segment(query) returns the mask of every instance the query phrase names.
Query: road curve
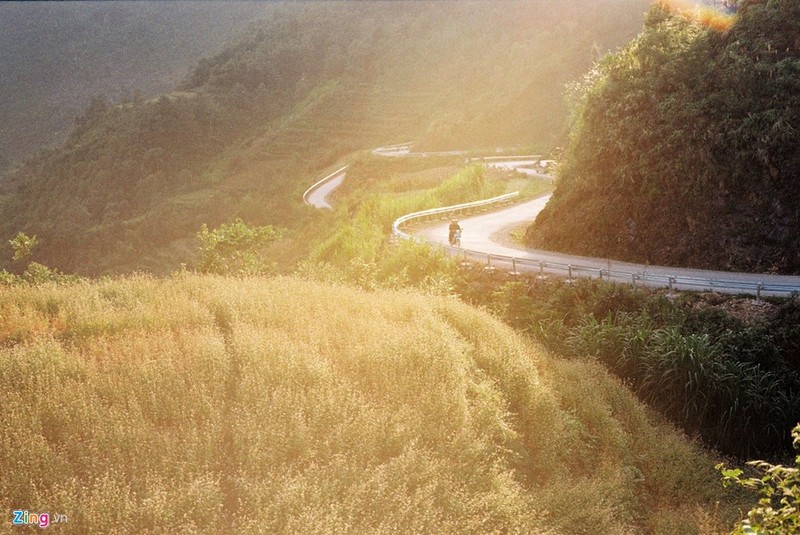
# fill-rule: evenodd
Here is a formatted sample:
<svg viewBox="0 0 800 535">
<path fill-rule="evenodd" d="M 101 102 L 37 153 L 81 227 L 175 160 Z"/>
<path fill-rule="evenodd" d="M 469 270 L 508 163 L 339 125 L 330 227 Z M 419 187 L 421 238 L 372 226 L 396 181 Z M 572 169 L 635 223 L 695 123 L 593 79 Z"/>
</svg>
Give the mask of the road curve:
<svg viewBox="0 0 800 535">
<path fill-rule="evenodd" d="M 529 225 L 544 207 L 551 196 L 547 195 L 494 212 L 460 219 L 459 224 L 463 228 L 462 247 L 471 260 L 489 262 L 496 267 L 512 268 L 511 258 L 515 259 L 514 266 L 518 272 L 546 272 L 568 274 L 572 265 L 572 275 L 599 278 L 603 269 L 603 276 L 608 280 L 659 287 L 668 287 L 672 278 L 672 288 L 679 290 L 712 290 L 724 293 L 756 293 L 759 282 L 763 288 L 762 294 L 786 296 L 800 291 L 800 276 L 771 275 L 637 264 L 607 259 L 572 255 L 543 250 L 527 248 L 510 240 L 509 232 L 515 228 Z M 449 220 L 415 228 L 413 234 L 429 242 L 443 245 L 447 244 Z M 449 247 L 448 253 L 464 254 Z M 490 261 L 487 255 L 493 255 Z"/>
<path fill-rule="evenodd" d="M 344 181 L 347 172 L 342 172 L 317 188 L 307 197 L 307 202 L 314 207 L 324 209 L 332 209 L 329 199 L 329 195 Z"/>
<path fill-rule="evenodd" d="M 457 249 L 447 246 L 449 221 L 419 226 L 410 225 L 410 230 L 416 237 L 441 246 L 450 254 L 457 254 L 498 267 L 521 272 L 557 273 L 568 276 L 599 277 L 614 281 L 683 290 L 710 290 L 726 293 L 744 293 L 785 296 L 800 293 L 800 276 L 792 276 L 721 271 L 636 264 L 608 259 L 587 257 L 527 248 L 510 240 L 509 233 L 513 229 L 529 225 L 546 205 L 550 194 L 493 212 L 462 218 L 459 222 L 463 229 L 462 248 Z M 323 179 L 307 190 L 303 200 L 319 208 L 332 208 L 327 197 L 344 179 L 345 173 L 343 168 Z M 532 177 L 551 178 L 531 169 L 532 159 L 485 163 L 489 165 L 522 171 Z M 410 153 L 410 143 L 372 150 L 373 154 L 395 157 L 436 154 L 434 153 Z M 461 151 L 454 151 L 446 154 L 467 154 Z"/>
<path fill-rule="evenodd" d="M 306 204 L 319 209 L 332 209 L 329 199 L 330 194 L 344 181 L 346 174 L 347 164 L 341 168 L 328 175 L 311 186 L 304 192 L 303 199 Z"/>
<path fill-rule="evenodd" d="M 538 213 L 542 210 L 551 196 L 548 195 L 517 204 L 507 208 L 479 215 L 459 219 L 459 223 L 463 230 L 462 237 L 462 248 L 474 251 L 517 257 L 521 257 L 528 253 L 520 246 L 513 244 L 508 236 L 510 230 L 533 221 Z M 421 226 L 413 230 L 413 234 L 433 243 L 447 244 L 449 232 L 449 220 L 443 222 Z"/>
</svg>

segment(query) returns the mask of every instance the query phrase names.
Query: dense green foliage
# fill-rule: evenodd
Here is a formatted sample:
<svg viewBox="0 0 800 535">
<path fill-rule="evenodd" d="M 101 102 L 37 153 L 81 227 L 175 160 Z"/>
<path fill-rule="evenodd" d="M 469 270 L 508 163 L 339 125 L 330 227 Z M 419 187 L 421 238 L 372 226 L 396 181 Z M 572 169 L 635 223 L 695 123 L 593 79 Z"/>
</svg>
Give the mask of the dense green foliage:
<svg viewBox="0 0 800 535">
<path fill-rule="evenodd" d="M 498 287 L 487 300 L 485 283 L 463 287 L 463 296 L 472 302 L 488 304 L 509 323 L 527 332 L 556 353 L 577 358 L 596 359 L 631 386 L 640 398 L 692 434 L 698 434 L 712 447 L 741 458 L 778 455 L 787 451 L 791 429 L 800 419 L 800 367 L 793 347 L 800 342 L 800 331 L 793 319 L 800 311 L 800 301 L 790 300 L 778 305 L 766 316 L 745 321 L 736 317 L 725 308 L 725 298 L 714 306 L 691 294 L 672 301 L 657 293 L 594 281 L 581 280 L 572 285 L 511 282 Z"/>
<path fill-rule="evenodd" d="M 197 267 L 200 272 L 205 273 L 233 275 L 250 275 L 265 274 L 273 270 L 276 262 L 267 258 L 264 249 L 268 243 L 279 238 L 283 231 L 270 226 L 250 226 L 237 218 L 234 222 L 221 225 L 211 231 L 204 223 L 197 236 L 200 242 L 200 253 Z"/>
<path fill-rule="evenodd" d="M 576 92 L 580 96 L 571 137 L 554 197 L 528 232 L 528 241 L 533 245 L 582 254 L 661 264 L 762 271 L 800 272 L 800 190 L 795 186 L 800 167 L 800 7 L 795 0 L 742 1 L 735 24 L 726 31 L 714 30 L 658 4 L 647 14 L 645 31 L 624 49 L 601 60 Z"/>
<path fill-rule="evenodd" d="M 18 232 L 16 236 L 8 241 L 13 251 L 13 260 L 18 261 L 22 260 L 30 256 L 38 243 L 38 239 L 35 235 L 31 237 L 22 232 Z"/>
<path fill-rule="evenodd" d="M 12 258 L 15 272 L 10 272 L 4 269 L 0 270 L 0 285 L 7 286 L 21 284 L 41 284 L 49 282 L 58 283 L 76 282 L 79 278 L 74 275 L 67 275 L 30 259 L 38 243 L 38 236 L 28 236 L 22 232 L 18 232 L 16 236 L 8 242 L 13 252 Z"/>
<path fill-rule="evenodd" d="M 582 0 L 566 6 L 557 1 L 488 3 L 388 2 L 283 3 L 271 5 L 270 17 L 221 53 L 203 60 L 174 92 L 155 99 L 134 98 L 122 105 L 95 99 L 62 148 L 39 155 L 0 185 L 0 238 L 7 239 L 18 231 L 38 235 L 41 241 L 36 260 L 72 272 L 95 274 L 141 269 L 163 273 L 191 260 L 196 230 L 204 223 L 212 227 L 239 217 L 254 224 L 303 228 L 308 211 L 300 203 L 300 193 L 315 175 L 347 153 L 388 143 L 418 139 L 421 148 L 458 148 L 520 145 L 546 148 L 559 137 L 566 112 L 561 97 L 563 84 L 585 70 L 597 53 L 622 43 L 639 30 L 646 0 Z"/>
<path fill-rule="evenodd" d="M 754 477 L 743 477 L 744 473 L 741 469 L 725 469 L 723 465 L 718 465 L 725 479 L 725 485 L 736 485 L 757 491 L 759 496 L 758 505 L 749 511 L 747 518 L 738 525 L 732 535 L 745 535 L 755 533 L 762 535 L 795 535 L 800 533 L 800 454 L 795 459 L 795 467 L 775 465 L 761 461 L 752 461 L 748 463 L 762 473 Z M 800 449 L 800 425 L 792 431 L 795 449 Z"/>
</svg>

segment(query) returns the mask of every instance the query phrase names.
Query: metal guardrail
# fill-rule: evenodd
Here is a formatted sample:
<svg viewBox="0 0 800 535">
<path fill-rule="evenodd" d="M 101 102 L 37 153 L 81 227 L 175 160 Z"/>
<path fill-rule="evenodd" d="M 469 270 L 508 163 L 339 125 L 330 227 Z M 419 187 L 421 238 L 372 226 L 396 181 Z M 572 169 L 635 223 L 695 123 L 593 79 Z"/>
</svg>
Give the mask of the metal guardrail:
<svg viewBox="0 0 800 535">
<path fill-rule="evenodd" d="M 420 238 L 403 231 L 400 226 L 416 219 L 424 219 L 443 214 L 453 215 L 465 213 L 473 209 L 494 206 L 508 202 L 518 196 L 518 192 L 480 201 L 411 213 L 398 218 L 393 225 L 393 235 L 403 239 L 410 239 L 440 248 L 445 254 L 462 257 L 464 262 L 484 263 L 487 271 L 502 269 L 513 275 L 524 273 L 534 273 L 543 278 L 550 274 L 565 276 L 568 281 L 581 277 L 652 287 L 668 288 L 671 296 L 674 290 L 706 290 L 732 294 L 745 293 L 755 295 L 758 303 L 763 296 L 791 296 L 800 293 L 800 282 L 787 280 L 781 281 L 782 276 L 765 276 L 764 280 L 753 281 L 694 277 L 679 274 L 657 273 L 647 273 L 647 269 L 633 270 L 599 268 L 595 266 L 582 265 L 579 257 L 575 257 L 576 262 L 559 262 L 533 258 L 494 254 L 451 246 Z"/>
<path fill-rule="evenodd" d="M 344 166 L 316 182 L 305 191 L 302 196 L 303 202 L 307 205 L 311 205 L 308 201 L 308 196 L 315 190 L 321 186 L 328 181 L 334 178 L 340 174 L 347 169 L 348 165 Z"/>
<path fill-rule="evenodd" d="M 393 234 L 401 238 L 419 240 L 416 237 L 401 230 L 400 226 L 412 220 L 429 218 L 436 215 L 447 214 L 451 216 L 464 214 L 476 209 L 503 203 L 507 203 L 519 196 L 519 192 L 511 193 L 483 200 L 437 208 L 416 212 L 402 216 L 393 222 Z"/>
<path fill-rule="evenodd" d="M 538 161 L 542 159 L 542 155 L 504 155 L 500 156 L 472 157 L 468 161 L 493 162 L 513 161 L 522 160 L 533 160 Z"/>
<path fill-rule="evenodd" d="M 402 151 L 410 149 L 410 148 L 414 143 L 413 141 L 392 145 L 375 148 L 371 152 L 377 155 L 387 152 Z"/>
<path fill-rule="evenodd" d="M 800 277 L 766 275 L 760 280 L 737 280 L 721 278 L 695 277 L 675 273 L 647 273 L 647 267 L 640 270 L 606 269 L 580 263 L 591 259 L 575 257 L 575 262 L 559 262 L 527 257 L 517 257 L 464 249 L 422 239 L 403 231 L 400 226 L 417 219 L 427 219 L 445 214 L 450 217 L 510 202 L 518 196 L 516 192 L 488 199 L 416 212 L 402 216 L 393 223 L 393 235 L 403 239 L 410 239 L 439 247 L 447 254 L 462 256 L 464 261 L 486 262 L 486 270 L 504 269 L 515 275 L 523 272 L 538 273 L 541 278 L 549 274 L 565 275 L 569 282 L 579 276 L 644 286 L 668 288 L 671 295 L 674 290 L 709 290 L 722 293 L 753 293 L 759 303 L 763 295 L 788 296 L 800 294 Z M 340 175 L 349 166 L 345 165 L 312 185 L 303 193 L 303 201 L 308 204 L 307 196 L 324 183 Z M 408 150 L 413 143 L 404 143 L 372 150 L 374 154 Z"/>
</svg>

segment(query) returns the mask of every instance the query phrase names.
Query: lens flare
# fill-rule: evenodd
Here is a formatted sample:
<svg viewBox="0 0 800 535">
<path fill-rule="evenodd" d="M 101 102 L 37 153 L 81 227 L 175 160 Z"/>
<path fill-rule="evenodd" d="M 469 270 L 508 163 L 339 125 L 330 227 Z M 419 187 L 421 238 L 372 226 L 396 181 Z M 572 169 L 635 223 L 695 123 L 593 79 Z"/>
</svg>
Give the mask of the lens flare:
<svg viewBox="0 0 800 535">
<path fill-rule="evenodd" d="M 736 20 L 736 13 L 738 6 L 737 0 L 703 0 L 699 1 L 685 0 L 659 0 L 660 3 L 668 6 L 674 11 L 679 12 L 699 23 L 719 31 L 724 31 L 730 28 Z"/>
</svg>

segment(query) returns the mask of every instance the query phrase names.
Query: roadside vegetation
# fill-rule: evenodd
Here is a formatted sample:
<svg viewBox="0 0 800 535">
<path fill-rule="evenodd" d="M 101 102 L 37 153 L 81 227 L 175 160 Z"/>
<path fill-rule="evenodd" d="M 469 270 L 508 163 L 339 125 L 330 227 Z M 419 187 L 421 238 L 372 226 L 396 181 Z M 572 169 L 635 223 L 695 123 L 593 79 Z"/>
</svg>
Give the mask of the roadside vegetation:
<svg viewBox="0 0 800 535">
<path fill-rule="evenodd" d="M 660 412 L 691 435 L 698 435 L 710 447 L 739 458 L 766 457 L 780 459 L 790 451 L 792 427 L 800 420 L 800 364 L 797 360 L 797 348 L 800 338 L 797 318 L 800 313 L 800 303 L 797 299 L 777 300 L 762 307 L 754 306 L 751 298 L 686 294 L 670 300 L 663 292 L 585 280 L 564 284 L 559 281 L 544 282 L 528 281 L 488 283 L 495 288 L 491 298 L 485 299 L 486 290 L 469 290 L 468 300 L 489 305 L 509 323 L 532 336 L 555 353 L 570 358 L 597 360 L 631 387 L 642 401 Z M 737 310 L 752 311 L 754 316 L 746 318 L 739 317 Z"/>
</svg>

